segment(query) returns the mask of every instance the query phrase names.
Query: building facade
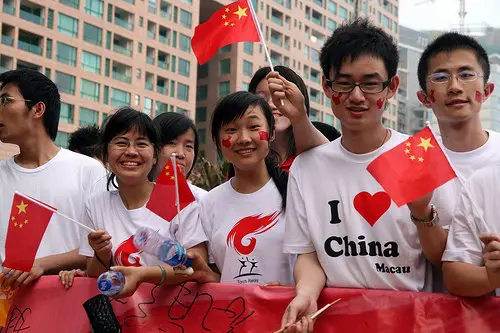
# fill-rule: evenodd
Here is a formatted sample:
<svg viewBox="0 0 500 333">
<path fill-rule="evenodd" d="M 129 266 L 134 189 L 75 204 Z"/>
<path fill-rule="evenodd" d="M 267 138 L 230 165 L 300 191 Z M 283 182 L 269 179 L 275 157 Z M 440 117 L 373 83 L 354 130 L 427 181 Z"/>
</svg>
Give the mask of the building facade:
<svg viewBox="0 0 500 333">
<path fill-rule="evenodd" d="M 199 20 L 199 0 L 122 0 L 118 1 L 90 0 L 2 0 L 0 12 L 1 35 L 0 54 L 0 71 L 23 68 L 31 68 L 42 72 L 56 83 L 60 91 L 62 104 L 59 131 L 56 141 L 57 145 L 66 146 L 69 134 L 81 126 L 101 124 L 110 112 L 122 106 L 130 106 L 153 116 L 165 112 L 180 112 L 194 117 L 196 86 L 196 60 L 190 49 L 190 39 Z M 15 152 L 16 148 L 0 145 L 0 159 Z"/>
</svg>

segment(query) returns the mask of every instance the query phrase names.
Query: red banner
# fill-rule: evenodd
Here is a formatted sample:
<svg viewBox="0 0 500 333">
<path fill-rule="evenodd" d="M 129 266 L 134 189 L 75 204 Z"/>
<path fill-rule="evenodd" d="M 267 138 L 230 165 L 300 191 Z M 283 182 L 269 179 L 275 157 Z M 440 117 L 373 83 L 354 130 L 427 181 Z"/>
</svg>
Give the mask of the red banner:
<svg viewBox="0 0 500 333">
<path fill-rule="evenodd" d="M 209 284 L 201 285 L 189 283 L 182 286 L 156 287 L 144 284 L 132 298 L 111 301 L 116 316 L 124 332 L 172 332 L 201 333 L 205 332 L 230 333 L 252 333 L 273 332 L 279 328 L 281 317 L 294 292 L 291 287 L 267 287 L 242 285 Z M 498 313 L 500 298 L 488 297 L 473 299 L 462 299 L 449 295 L 440 294 L 351 289 L 325 289 L 319 300 L 319 307 L 340 297 L 341 301 L 328 309 L 317 319 L 314 332 L 357 332 L 458 332 L 463 333 L 492 332 L 500 330 L 500 317 Z M 20 290 L 16 295 L 5 327 L 0 329 L 0 333 L 23 332 L 56 332 L 87 333 L 91 331 L 89 321 L 82 305 L 88 299 L 98 294 L 95 279 L 77 277 L 72 288 L 66 290 L 60 283 L 57 277 L 44 277 L 34 285 Z"/>
</svg>

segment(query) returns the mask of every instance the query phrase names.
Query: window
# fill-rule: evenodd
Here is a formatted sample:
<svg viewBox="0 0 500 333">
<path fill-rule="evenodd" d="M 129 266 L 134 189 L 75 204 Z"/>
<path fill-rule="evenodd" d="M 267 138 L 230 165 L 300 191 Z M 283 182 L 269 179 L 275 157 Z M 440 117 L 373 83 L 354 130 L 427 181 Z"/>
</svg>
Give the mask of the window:
<svg viewBox="0 0 500 333">
<path fill-rule="evenodd" d="M 57 59 L 59 62 L 67 64 L 74 67 L 76 66 L 76 48 L 73 47 L 69 45 L 59 42 L 57 42 Z"/>
<path fill-rule="evenodd" d="M 227 53 L 231 52 L 231 44 L 230 44 L 228 45 L 227 45 L 219 49 L 219 51 L 218 51 L 220 54 Z"/>
<path fill-rule="evenodd" d="M 86 126 L 97 125 L 98 123 L 98 112 L 93 110 L 81 107 L 80 106 L 79 121 L 79 126 Z"/>
<path fill-rule="evenodd" d="M 103 93 L 103 101 L 105 105 L 108 105 L 109 103 L 109 88 L 108 86 L 104 86 Z"/>
<path fill-rule="evenodd" d="M 190 48 L 191 38 L 181 33 L 179 35 L 179 49 L 186 52 L 190 52 Z"/>
<path fill-rule="evenodd" d="M 202 122 L 206 122 L 207 118 L 207 108 L 205 107 L 198 107 L 197 109 L 196 107 L 195 122 L 197 123 Z"/>
<path fill-rule="evenodd" d="M 161 101 L 156 101 L 155 108 L 155 114 L 156 116 L 160 114 L 168 112 L 168 105 L 165 103 L 159 102 Z"/>
<path fill-rule="evenodd" d="M 101 70 L 101 56 L 100 56 L 86 51 L 82 51 L 82 61 L 81 65 L 83 70 L 98 74 L 100 74 Z"/>
<path fill-rule="evenodd" d="M 177 86 L 177 97 L 179 100 L 188 101 L 189 99 L 189 86 L 181 83 L 178 83 Z"/>
<path fill-rule="evenodd" d="M 63 132 L 58 131 L 56 138 L 54 142 L 57 146 L 65 148 L 69 147 L 68 146 L 69 133 Z"/>
<path fill-rule="evenodd" d="M 231 70 L 231 59 L 224 59 L 219 62 L 220 68 L 220 75 L 225 75 L 230 74 Z"/>
<path fill-rule="evenodd" d="M 337 4 L 332 1 L 334 0 L 327 0 L 328 2 L 327 7 L 329 12 L 335 14 L 337 14 Z"/>
<path fill-rule="evenodd" d="M 103 17 L 103 10 L 104 4 L 102 0 L 85 0 L 85 12 L 90 15 L 102 19 Z"/>
<path fill-rule="evenodd" d="M 46 57 L 50 59 L 52 58 L 52 46 L 53 44 L 52 39 L 47 38 L 46 49 Z"/>
<path fill-rule="evenodd" d="M 86 23 L 84 23 L 84 40 L 95 45 L 101 46 L 102 44 L 102 29 L 93 25 Z"/>
<path fill-rule="evenodd" d="M 219 97 L 223 97 L 229 94 L 230 92 L 230 81 L 224 81 L 219 83 Z"/>
<path fill-rule="evenodd" d="M 51 69 L 49 68 L 45 68 L 45 76 L 49 78 L 50 80 L 51 76 Z"/>
<path fill-rule="evenodd" d="M 153 103 L 152 99 L 145 97 L 144 100 L 144 113 L 151 117 L 152 115 L 152 107 Z"/>
<path fill-rule="evenodd" d="M 78 19 L 59 13 L 59 20 L 58 31 L 61 33 L 68 35 L 72 37 L 77 37 L 78 35 Z"/>
<path fill-rule="evenodd" d="M 243 63 L 243 70 L 244 74 L 250 77 L 252 77 L 253 73 L 253 64 L 250 62 L 246 60 L 244 60 Z"/>
<path fill-rule="evenodd" d="M 178 73 L 183 76 L 188 77 L 190 76 L 190 62 L 184 59 L 180 58 L 178 58 Z"/>
<path fill-rule="evenodd" d="M 336 22 L 334 20 L 330 19 L 328 19 L 327 22 L 327 29 L 331 32 L 333 32 L 336 28 Z"/>
<path fill-rule="evenodd" d="M 249 85 L 248 83 L 244 82 L 242 82 L 241 90 L 244 91 L 248 91 Z"/>
<path fill-rule="evenodd" d="M 348 16 L 348 12 L 347 9 L 341 6 L 340 8 L 339 15 L 342 20 L 346 20 Z"/>
<path fill-rule="evenodd" d="M 71 75 L 57 71 L 56 70 L 55 78 L 55 82 L 60 91 L 69 94 L 74 95 L 75 93 L 75 76 Z"/>
<path fill-rule="evenodd" d="M 244 52 L 249 55 L 253 55 L 253 43 L 251 42 L 244 42 Z"/>
<path fill-rule="evenodd" d="M 203 64 L 205 65 L 198 65 L 197 79 L 202 79 L 208 77 L 208 64 Z"/>
<path fill-rule="evenodd" d="M 60 0 L 59 2 L 71 7 L 78 9 L 79 9 L 79 0 Z"/>
<path fill-rule="evenodd" d="M 74 119 L 74 105 L 62 102 L 61 101 L 60 117 L 60 121 L 64 123 L 71 124 L 73 123 Z"/>
<path fill-rule="evenodd" d="M 325 114 L 325 123 L 332 126 L 334 125 L 334 119 L 333 115 L 329 114 Z"/>
<path fill-rule="evenodd" d="M 199 101 L 205 100 L 207 99 L 208 91 L 208 86 L 206 85 L 200 85 L 202 86 L 198 86 L 197 89 L 196 100 Z"/>
<path fill-rule="evenodd" d="M 183 26 L 187 28 L 191 28 L 192 24 L 192 14 L 182 9 L 180 11 L 180 21 L 179 23 Z"/>
<path fill-rule="evenodd" d="M 48 10 L 47 26 L 49 29 L 53 29 L 54 13 L 55 12 L 51 9 Z"/>
<path fill-rule="evenodd" d="M 198 143 L 202 144 L 206 144 L 206 129 L 204 128 L 198 128 L 198 133 L 200 142 Z"/>
<path fill-rule="evenodd" d="M 130 93 L 118 89 L 112 88 L 111 93 L 111 105 L 116 106 L 114 107 L 129 106 L 130 104 Z"/>
<path fill-rule="evenodd" d="M 99 102 L 100 96 L 100 86 L 98 83 L 90 81 L 83 79 L 81 79 L 80 84 L 80 93 L 82 98 L 88 99 L 97 102 Z"/>
<path fill-rule="evenodd" d="M 383 15 L 382 18 L 382 23 L 383 27 L 388 28 L 389 28 L 390 22 L 389 18 L 385 15 Z"/>
<path fill-rule="evenodd" d="M 176 109 L 176 113 L 179 113 L 183 115 L 188 116 L 189 111 L 188 110 L 183 108 L 177 107 Z"/>
</svg>

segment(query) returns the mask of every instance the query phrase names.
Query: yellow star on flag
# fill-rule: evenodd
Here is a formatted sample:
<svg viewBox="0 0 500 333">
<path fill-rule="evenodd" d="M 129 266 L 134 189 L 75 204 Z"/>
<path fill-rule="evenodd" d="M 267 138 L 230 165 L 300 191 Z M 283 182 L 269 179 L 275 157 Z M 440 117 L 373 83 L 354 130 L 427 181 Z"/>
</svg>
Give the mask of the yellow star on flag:
<svg viewBox="0 0 500 333">
<path fill-rule="evenodd" d="M 420 137 L 421 143 L 416 146 L 423 147 L 425 151 L 426 153 L 428 149 L 429 148 L 434 148 L 434 146 L 430 143 L 431 139 L 432 138 L 425 139 L 421 137 L 421 139 Z"/>
<path fill-rule="evenodd" d="M 411 155 L 410 158 L 412 161 L 416 159 L 417 158 L 413 155 Z"/>
<path fill-rule="evenodd" d="M 410 150 L 408 149 L 406 149 L 404 150 L 405 154 L 410 154 Z"/>
<path fill-rule="evenodd" d="M 230 26 L 233 27 L 236 25 L 233 23 L 232 22 Z"/>
<path fill-rule="evenodd" d="M 169 177 L 172 179 L 170 180 L 174 180 L 175 179 L 174 176 Z"/>
<path fill-rule="evenodd" d="M 222 15 L 222 19 L 226 20 L 224 19 L 226 19 L 226 15 L 224 14 Z"/>
<path fill-rule="evenodd" d="M 409 143 L 408 141 L 406 144 L 407 147 L 410 147 L 411 145 L 410 141 Z"/>
<path fill-rule="evenodd" d="M 419 162 L 424 162 L 424 158 L 420 157 L 418 159 Z"/>
<path fill-rule="evenodd" d="M 14 223 L 14 225 L 16 228 L 18 224 L 16 223 Z"/>
<path fill-rule="evenodd" d="M 242 16 L 247 16 L 246 11 L 249 8 L 241 8 L 238 4 L 238 11 L 234 12 L 234 14 L 238 15 L 239 20 L 240 20 Z"/>
<path fill-rule="evenodd" d="M 227 21 L 223 24 L 226 26 L 230 25 L 229 24 L 229 22 Z"/>
<path fill-rule="evenodd" d="M 171 174 L 168 172 L 166 172 L 166 176 L 169 176 Z"/>
<path fill-rule="evenodd" d="M 27 212 L 26 213 L 26 209 L 28 205 L 29 204 L 25 204 L 22 200 L 20 204 L 15 207 L 18 208 L 18 215 L 22 212 L 26 214 Z"/>
<path fill-rule="evenodd" d="M 227 9 L 226 7 L 225 12 L 229 12 L 230 11 L 228 7 Z"/>
<path fill-rule="evenodd" d="M 28 224 L 28 220 L 26 220 L 25 219 L 24 224 Z"/>
<path fill-rule="evenodd" d="M 19 228 L 22 228 L 23 226 L 22 222 L 20 225 L 19 223 Z"/>
<path fill-rule="evenodd" d="M 165 168 L 167 170 L 169 170 L 170 166 L 168 165 L 166 165 Z"/>
<path fill-rule="evenodd" d="M 11 219 L 11 221 L 15 221 L 16 220 L 15 216 L 12 216 Z"/>
</svg>

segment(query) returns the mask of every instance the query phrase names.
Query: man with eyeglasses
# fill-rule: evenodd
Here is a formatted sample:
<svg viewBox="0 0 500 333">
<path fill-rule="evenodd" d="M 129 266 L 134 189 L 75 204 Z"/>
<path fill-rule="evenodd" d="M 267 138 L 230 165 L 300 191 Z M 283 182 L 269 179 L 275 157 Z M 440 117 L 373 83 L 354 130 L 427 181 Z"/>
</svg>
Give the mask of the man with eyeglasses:
<svg viewBox="0 0 500 333">
<path fill-rule="evenodd" d="M 317 299 L 323 287 L 367 288 L 412 291 L 429 290 L 427 277 L 428 271 L 426 259 L 439 265 L 446 237 L 445 232 L 438 222 L 437 211 L 430 205 L 431 193 L 418 199 L 407 206 L 397 207 L 383 189 L 367 171 L 368 164 L 380 155 L 406 140 L 408 136 L 385 127 L 381 120 L 391 97 L 396 93 L 399 83 L 397 74 L 398 58 L 397 47 L 391 37 L 381 29 L 374 26 L 365 19 L 358 19 L 352 23 L 340 26 L 326 42 L 321 52 L 320 60 L 323 72 L 322 85 L 326 96 L 332 100 L 332 112 L 341 121 L 342 135 L 340 139 L 305 152 L 298 156 L 291 168 L 288 185 L 286 226 L 284 252 L 298 254 L 294 272 L 296 287 L 296 296 L 289 305 L 282 319 L 282 327 L 289 326 L 285 332 L 312 332 L 312 324 L 309 315 L 317 309 Z M 441 248 L 435 244 L 444 244 Z"/>
<path fill-rule="evenodd" d="M 431 108 L 438 122 L 443 146 L 452 164 L 463 181 L 468 181 L 476 171 L 486 166 L 500 162 L 500 134 L 483 128 L 480 119 L 481 106 L 493 92 L 494 84 L 489 82 L 490 66 L 487 54 L 482 46 L 471 37 L 455 33 L 446 33 L 430 43 L 420 58 L 418 69 L 419 83 L 422 89 L 418 94 L 419 99 L 427 108 Z M 473 223 L 473 215 L 458 219 L 458 223 L 451 223 L 449 237 L 443 257 L 443 270 L 449 291 L 457 294 L 474 296 L 478 295 L 478 289 L 473 288 L 471 283 L 465 283 L 458 277 L 463 269 L 467 270 L 469 264 L 477 264 L 470 254 L 469 244 L 461 239 L 469 233 L 464 226 L 468 219 Z M 457 208 L 462 186 L 458 179 L 452 181 L 435 191 L 434 198 L 442 220 L 448 225 L 456 214 L 461 215 Z M 483 207 L 483 202 L 473 202 L 479 207 Z M 439 282 L 439 273 L 434 282 Z M 484 290 L 485 284 L 479 290 Z M 474 184 L 469 185 L 474 189 Z M 473 203 L 467 202 L 472 207 Z M 481 243 L 477 236 L 477 242 Z"/>
<path fill-rule="evenodd" d="M 105 190 L 105 170 L 99 162 L 93 159 L 56 146 L 54 142 L 57 135 L 61 105 L 58 89 L 50 79 L 35 70 L 16 70 L 6 72 L 0 75 L 0 141 L 17 145 L 21 153 L 0 162 L 0 263 L 5 260 L 5 243 L 10 220 L 11 206 L 15 191 L 31 196 L 57 208 L 61 212 L 77 220 L 82 220 L 85 199 L 92 191 Z M 3 287 L 16 286 L 31 283 L 44 274 L 57 274 L 61 269 L 85 268 L 85 257 L 79 255 L 80 231 L 77 225 L 54 214 L 45 232 L 33 266 L 30 272 L 14 271 L 5 266 L 0 276 Z"/>
</svg>

